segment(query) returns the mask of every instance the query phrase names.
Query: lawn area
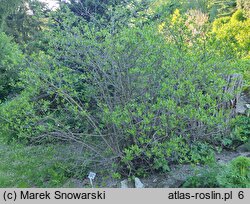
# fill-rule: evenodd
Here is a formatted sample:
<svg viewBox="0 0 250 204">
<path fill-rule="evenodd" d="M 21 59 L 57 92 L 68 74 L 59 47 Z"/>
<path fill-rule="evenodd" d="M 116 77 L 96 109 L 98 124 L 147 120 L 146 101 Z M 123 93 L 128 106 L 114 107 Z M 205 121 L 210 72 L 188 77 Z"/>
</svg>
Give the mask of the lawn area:
<svg viewBox="0 0 250 204">
<path fill-rule="evenodd" d="M 56 187 L 60 186 L 65 182 L 66 178 L 64 175 L 64 170 L 62 169 L 57 161 L 55 161 L 54 155 L 54 151 L 52 146 L 34 146 L 30 147 L 14 144 L 16 145 L 9 145 L 1 142 L 0 149 L 0 153 L 1 157 L 0 162 L 0 187 Z"/>
</svg>

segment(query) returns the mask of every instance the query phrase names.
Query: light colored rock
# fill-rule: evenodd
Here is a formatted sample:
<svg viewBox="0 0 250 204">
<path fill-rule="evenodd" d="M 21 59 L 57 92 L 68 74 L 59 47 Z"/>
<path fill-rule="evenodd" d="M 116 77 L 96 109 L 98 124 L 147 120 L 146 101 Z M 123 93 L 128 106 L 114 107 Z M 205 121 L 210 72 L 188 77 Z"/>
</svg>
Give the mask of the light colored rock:
<svg viewBox="0 0 250 204">
<path fill-rule="evenodd" d="M 249 154 L 250 150 L 250 139 L 249 141 L 242 145 L 241 144 L 238 148 L 237 146 L 237 150 L 236 148 L 237 152 L 248 152 Z"/>
<path fill-rule="evenodd" d="M 164 184 L 163 188 L 178 188 L 182 186 L 185 182 L 185 180 L 178 180 L 174 178 L 170 178 L 165 182 L 165 186 Z"/>
<path fill-rule="evenodd" d="M 140 179 L 136 177 L 135 180 L 135 188 L 144 188 L 144 184 L 140 181 Z"/>
<path fill-rule="evenodd" d="M 237 103 L 236 106 L 236 113 L 241 114 L 245 114 L 245 113 L 247 109 L 246 105 L 245 107 L 246 102 L 243 98 L 242 96 Z"/>
<path fill-rule="evenodd" d="M 128 185 L 128 180 L 126 179 L 122 181 L 121 182 L 121 188 L 129 188 Z"/>
<path fill-rule="evenodd" d="M 245 112 L 246 116 L 248 116 L 249 118 L 250 114 L 250 104 L 245 104 L 245 107 L 248 109 L 245 111 L 246 113 Z"/>
<path fill-rule="evenodd" d="M 84 182 L 80 180 L 71 178 L 70 180 L 69 178 L 65 184 L 63 184 L 63 188 L 82 188 L 86 187 L 86 182 Z"/>
</svg>

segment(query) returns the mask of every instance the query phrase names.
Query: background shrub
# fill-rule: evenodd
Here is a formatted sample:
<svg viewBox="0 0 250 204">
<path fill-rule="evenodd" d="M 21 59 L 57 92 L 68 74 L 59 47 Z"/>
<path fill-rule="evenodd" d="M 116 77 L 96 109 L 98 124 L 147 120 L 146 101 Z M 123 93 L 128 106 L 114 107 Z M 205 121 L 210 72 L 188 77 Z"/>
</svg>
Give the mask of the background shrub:
<svg viewBox="0 0 250 204">
<path fill-rule="evenodd" d="M 241 157 L 243 156 L 239 157 L 238 157 L 230 162 L 226 168 L 219 174 L 217 178 L 219 183 L 221 187 L 226 187 L 226 188 L 230 187 L 241 188 L 249 188 L 250 184 L 250 159 L 246 157 Z"/>
<path fill-rule="evenodd" d="M 219 165 L 216 163 L 204 168 L 202 168 L 198 170 L 196 175 L 189 178 L 187 180 L 184 184 L 183 187 L 194 188 L 219 188 L 217 187 L 224 188 L 248 188 L 250 184 L 249 181 L 250 171 L 249 166 L 250 168 L 250 160 L 248 157 L 244 157 L 240 156 L 232 160 L 232 161 L 225 165 Z"/>
<path fill-rule="evenodd" d="M 4 99 L 8 96 L 15 93 L 15 91 L 17 91 L 16 83 L 18 79 L 18 74 L 20 70 L 20 65 L 22 62 L 22 55 L 18 48 L 18 47 L 15 43 L 11 42 L 11 38 L 7 37 L 3 32 L 0 32 L 0 46 L 1 50 L 0 55 L 0 100 Z"/>
</svg>

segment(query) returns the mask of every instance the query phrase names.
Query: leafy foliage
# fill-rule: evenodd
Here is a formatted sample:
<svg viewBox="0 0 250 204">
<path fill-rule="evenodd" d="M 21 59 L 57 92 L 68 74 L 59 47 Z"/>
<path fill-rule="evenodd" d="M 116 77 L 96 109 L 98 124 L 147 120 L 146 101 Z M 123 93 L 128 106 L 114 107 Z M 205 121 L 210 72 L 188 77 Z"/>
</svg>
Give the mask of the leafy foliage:
<svg viewBox="0 0 250 204">
<path fill-rule="evenodd" d="M 237 0 L 237 7 L 238 9 L 242 9 L 244 12 L 244 14 L 247 15 L 245 16 L 249 18 L 250 16 L 250 4 L 248 0 Z"/>
<path fill-rule="evenodd" d="M 249 39 L 250 39 L 249 35 L 250 31 L 250 21 L 244 17 L 243 13 L 241 10 L 237 10 L 232 16 L 233 17 L 228 17 L 220 18 L 214 21 L 213 26 L 213 31 L 216 35 L 217 38 L 222 41 L 226 41 L 229 42 L 229 46 L 242 56 L 244 56 L 248 57 L 249 55 L 250 43 Z"/>
<path fill-rule="evenodd" d="M 198 171 L 197 175 L 191 177 L 184 183 L 183 187 L 196 188 L 212 188 L 210 187 L 216 188 L 220 187 L 221 188 L 248 188 L 250 184 L 250 178 L 249 180 L 250 172 L 249 168 L 250 166 L 250 160 L 249 158 L 240 156 L 231 161 L 229 164 L 223 166 L 216 164 L 213 165 L 207 168 L 202 168 L 202 169 Z"/>
<path fill-rule="evenodd" d="M 249 82 L 249 19 L 243 10 L 238 10 L 230 17 L 227 13 L 235 10 L 236 6 L 235 1 L 205 1 L 201 0 L 185 1 L 113 1 L 71 1 L 71 4 L 61 2 L 61 7 L 56 11 L 51 11 L 47 16 L 47 11 L 35 1 L 28 2 L 34 15 L 27 15 L 29 8 L 23 1 L 1 16 L 2 28 L 8 35 L 12 35 L 27 55 L 23 56 L 16 45 L 4 34 L 0 33 L 0 46 L 4 48 L 0 55 L 0 96 L 3 101 L 0 105 L 0 122 L 1 136 L 5 141 L 41 145 L 73 142 L 84 147 L 84 158 L 88 158 L 86 165 L 113 166 L 113 175 L 117 178 L 123 176 L 145 176 L 151 172 L 169 172 L 172 164 L 194 163 L 203 164 L 214 163 L 214 151 L 220 147 L 227 148 L 246 140 L 249 121 L 232 124 L 235 105 L 231 103 L 239 93 L 241 87 L 232 87 L 236 82 L 228 76 L 241 76 L 237 73 L 243 73 L 245 87 Z M 192 181 L 195 186 L 208 186 L 214 182 L 214 176 L 208 183 L 200 185 L 198 180 Z M 216 13 L 212 19 L 211 14 L 213 5 L 216 7 Z M 218 18 L 211 22 L 217 16 L 227 16 Z M 6 4 L 1 4 L 1 10 Z M 217 183 L 213 186 L 223 185 Z M 26 63 L 21 63 L 23 58 Z"/>
<path fill-rule="evenodd" d="M 202 170 L 197 170 L 195 175 L 188 178 L 185 182 L 182 187 L 187 188 L 216 188 L 220 187 L 218 180 L 217 182 L 217 177 L 219 170 L 220 172 L 222 168 L 216 164 L 217 165 L 213 164 L 214 165 L 207 166 L 201 169 Z"/>
<path fill-rule="evenodd" d="M 250 184 L 250 168 L 249 170 L 250 164 L 250 159 L 246 157 L 237 157 L 237 158 L 230 162 L 230 163 L 224 171 L 218 176 L 218 180 L 221 187 L 234 187 L 238 188 L 241 187 L 245 188 L 249 188 Z"/>
<path fill-rule="evenodd" d="M 233 124 L 234 124 L 234 129 L 233 134 L 236 134 L 238 136 L 238 140 L 242 142 L 246 142 L 250 137 L 250 121 L 249 117 L 245 116 L 238 116 Z M 235 138 L 237 138 L 236 136 Z M 236 143 L 235 141 L 234 143 Z"/>
<path fill-rule="evenodd" d="M 198 162 L 209 161 L 213 158 L 210 149 L 197 142 L 207 141 L 219 144 L 220 140 L 211 139 L 212 134 L 221 135 L 228 129 L 225 120 L 231 112 L 223 109 L 218 111 L 217 105 L 232 96 L 224 96 L 223 89 L 226 82 L 223 76 L 229 71 L 229 67 L 224 69 L 225 65 L 215 58 L 209 59 L 204 58 L 204 50 L 200 49 L 199 44 L 203 40 L 202 36 L 193 37 L 192 32 L 183 24 L 180 16 L 177 12 L 173 17 L 170 27 L 173 35 L 167 41 L 164 35 L 155 32 L 155 26 L 151 25 L 141 28 L 125 29 L 118 34 L 111 34 L 105 29 L 98 32 L 98 39 L 93 31 L 95 28 L 83 23 L 77 26 L 74 25 L 75 18 L 70 21 L 63 19 L 60 28 L 65 27 L 65 31 L 51 33 L 54 37 L 50 44 L 51 48 L 47 51 L 53 58 L 41 54 L 35 57 L 29 69 L 22 72 L 22 79 L 21 86 L 27 89 L 15 100 L 3 106 L 2 117 L 8 121 L 2 128 L 7 130 L 11 128 L 17 132 L 17 139 L 25 138 L 29 141 L 45 141 L 49 138 L 64 140 L 72 140 L 82 143 L 102 160 L 104 156 L 117 157 L 124 168 L 120 169 L 126 174 L 136 174 L 140 172 L 147 172 L 152 169 L 165 171 L 169 170 L 168 164 L 172 162 Z M 137 170 L 142 163 L 147 165 L 150 169 Z M 179 26 L 183 26 L 183 33 L 179 34 Z M 90 135 L 97 135 L 96 139 L 91 139 Z M 190 37 L 195 46 L 187 41 Z M 24 116 L 22 112 L 29 112 L 30 114 Z M 172 44 L 173 39 L 176 43 Z"/>
<path fill-rule="evenodd" d="M 18 78 L 18 74 L 20 70 L 20 65 L 22 62 L 22 54 L 18 48 L 16 44 L 11 41 L 11 38 L 7 37 L 4 33 L 0 32 L 0 50 L 1 48 L 0 57 L 0 100 L 6 99 L 5 98 L 9 95 L 14 94 L 15 91 L 17 87 L 16 87 L 15 83 L 17 82 Z"/>
<path fill-rule="evenodd" d="M 0 27 L 1 32 L 5 32 L 7 35 L 12 37 L 14 41 L 18 43 L 20 48 L 25 52 L 29 52 L 30 53 L 39 51 L 41 49 L 41 45 L 43 41 L 43 34 L 42 30 L 44 29 L 46 20 L 46 16 L 48 15 L 48 10 L 45 5 L 41 2 L 37 0 L 1 0 L 1 5 L 0 10 L 3 10 L 2 15 L 0 18 L 1 28 Z"/>
</svg>

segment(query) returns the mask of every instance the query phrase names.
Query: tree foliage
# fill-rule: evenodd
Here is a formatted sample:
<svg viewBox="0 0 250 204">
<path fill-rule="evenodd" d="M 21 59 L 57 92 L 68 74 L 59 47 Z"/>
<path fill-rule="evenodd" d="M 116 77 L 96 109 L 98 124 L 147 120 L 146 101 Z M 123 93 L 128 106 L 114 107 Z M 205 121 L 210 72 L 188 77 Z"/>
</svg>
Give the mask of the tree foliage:
<svg viewBox="0 0 250 204">
<path fill-rule="evenodd" d="M 22 0 L 14 1 L 1 0 L 3 1 L 0 8 L 3 10 L 1 20 L 1 31 L 12 37 L 21 47 L 23 51 L 29 52 L 33 52 L 38 50 L 42 40 L 42 30 L 45 25 L 45 18 L 47 14 L 48 10 L 44 4 L 36 0 Z"/>
<path fill-rule="evenodd" d="M 22 55 L 16 44 L 12 42 L 10 38 L 4 34 L 5 33 L 0 32 L 0 50 L 1 48 L 0 57 L 0 100 L 4 99 L 8 96 L 14 93 L 14 90 L 17 90 L 16 83 L 18 79 L 18 73 L 20 70 L 20 65 L 22 62 Z"/>
<path fill-rule="evenodd" d="M 250 44 L 250 35 L 249 37 L 250 31 L 250 20 L 244 17 L 243 11 L 239 10 L 232 15 L 232 17 L 228 17 L 220 18 L 214 21 L 213 26 L 213 31 L 216 35 L 217 38 L 223 41 L 228 41 L 236 52 L 244 56 L 249 56 Z"/>
</svg>

